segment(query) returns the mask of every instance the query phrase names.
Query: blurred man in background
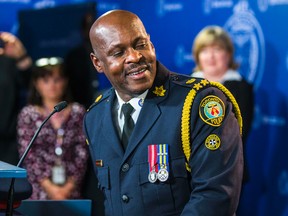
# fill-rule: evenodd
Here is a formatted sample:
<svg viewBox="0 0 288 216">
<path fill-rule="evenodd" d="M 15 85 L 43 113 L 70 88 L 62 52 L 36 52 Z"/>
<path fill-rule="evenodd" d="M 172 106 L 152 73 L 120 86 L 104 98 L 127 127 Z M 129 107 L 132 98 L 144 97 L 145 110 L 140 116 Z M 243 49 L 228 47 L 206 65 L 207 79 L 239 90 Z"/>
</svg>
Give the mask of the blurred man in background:
<svg viewBox="0 0 288 216">
<path fill-rule="evenodd" d="M 17 149 L 16 132 L 16 122 L 18 113 L 21 107 L 25 105 L 26 101 L 26 89 L 28 86 L 30 74 L 29 68 L 32 64 L 32 60 L 28 55 L 25 48 L 20 40 L 12 34 L 7 32 L 0 32 L 0 102 L 0 113 L 1 117 L 0 124 L 0 160 L 6 162 L 16 165 L 19 158 Z"/>
</svg>

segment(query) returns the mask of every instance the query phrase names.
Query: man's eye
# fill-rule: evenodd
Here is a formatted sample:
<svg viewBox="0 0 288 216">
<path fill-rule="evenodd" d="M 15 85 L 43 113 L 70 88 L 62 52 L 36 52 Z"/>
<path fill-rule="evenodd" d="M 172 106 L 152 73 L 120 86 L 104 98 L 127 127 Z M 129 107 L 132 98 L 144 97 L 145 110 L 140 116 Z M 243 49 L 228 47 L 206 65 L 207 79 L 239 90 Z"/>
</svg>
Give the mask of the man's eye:
<svg viewBox="0 0 288 216">
<path fill-rule="evenodd" d="M 141 43 L 137 45 L 136 44 L 136 49 L 142 49 L 147 47 L 148 43 Z"/>
<path fill-rule="evenodd" d="M 118 52 L 114 52 L 113 55 L 114 57 L 118 57 L 123 55 L 123 51 L 116 51 Z"/>
</svg>

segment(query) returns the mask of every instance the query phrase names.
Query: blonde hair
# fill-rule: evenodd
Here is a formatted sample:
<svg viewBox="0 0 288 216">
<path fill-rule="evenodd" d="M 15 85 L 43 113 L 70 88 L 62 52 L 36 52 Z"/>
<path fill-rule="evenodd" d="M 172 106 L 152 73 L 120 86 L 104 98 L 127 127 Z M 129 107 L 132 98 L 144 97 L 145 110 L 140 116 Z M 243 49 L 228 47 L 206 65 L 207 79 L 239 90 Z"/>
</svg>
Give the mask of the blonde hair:
<svg viewBox="0 0 288 216">
<path fill-rule="evenodd" d="M 201 66 L 199 64 L 199 54 L 204 47 L 211 45 L 218 45 L 227 51 L 230 55 L 230 59 L 228 67 L 229 68 L 234 70 L 238 68 L 238 64 L 234 61 L 234 47 L 232 41 L 229 36 L 227 32 L 222 28 L 219 26 L 207 26 L 199 32 L 197 36 L 195 37 L 194 42 L 192 48 L 192 52 L 194 59 L 196 63 L 196 66 L 193 71 L 197 71 L 201 70 Z"/>
</svg>

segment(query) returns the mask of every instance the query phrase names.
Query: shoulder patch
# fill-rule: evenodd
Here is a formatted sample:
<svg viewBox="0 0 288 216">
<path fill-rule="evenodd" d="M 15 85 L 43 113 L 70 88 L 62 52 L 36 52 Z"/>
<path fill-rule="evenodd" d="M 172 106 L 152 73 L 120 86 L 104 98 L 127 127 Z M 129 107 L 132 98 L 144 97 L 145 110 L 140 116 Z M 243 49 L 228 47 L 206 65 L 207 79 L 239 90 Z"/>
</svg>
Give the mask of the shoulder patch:
<svg viewBox="0 0 288 216">
<path fill-rule="evenodd" d="M 210 150 L 216 150 L 220 147 L 221 143 L 220 137 L 219 136 L 215 134 L 212 134 L 210 135 L 206 138 L 205 143 L 206 148 L 208 148 Z"/>
<path fill-rule="evenodd" d="M 216 126 L 216 127 L 220 126 L 222 122 L 225 115 L 225 106 L 223 102 L 219 97 L 213 95 L 209 95 L 202 99 L 201 103 L 200 101 L 199 110 L 199 114 L 201 119 L 206 123 L 212 126 Z"/>
</svg>

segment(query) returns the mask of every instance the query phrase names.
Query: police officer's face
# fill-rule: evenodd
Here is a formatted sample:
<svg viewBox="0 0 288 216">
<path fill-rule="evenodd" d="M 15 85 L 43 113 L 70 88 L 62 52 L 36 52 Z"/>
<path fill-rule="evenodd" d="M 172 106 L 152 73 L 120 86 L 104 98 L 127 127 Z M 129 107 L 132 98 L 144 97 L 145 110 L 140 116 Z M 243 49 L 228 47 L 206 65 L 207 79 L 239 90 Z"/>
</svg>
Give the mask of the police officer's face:
<svg viewBox="0 0 288 216">
<path fill-rule="evenodd" d="M 156 59 L 154 47 L 141 22 L 135 19 L 132 22 L 131 19 L 121 23 L 121 25 L 113 23 L 110 25 L 104 25 L 99 29 L 101 37 L 93 47 L 98 46 L 96 55 L 91 54 L 91 58 L 95 67 L 98 72 L 104 72 L 107 77 L 110 81 L 114 88 L 118 91 L 121 98 L 126 101 L 132 97 L 141 94 L 152 86 L 156 72 Z"/>
</svg>

